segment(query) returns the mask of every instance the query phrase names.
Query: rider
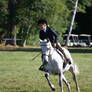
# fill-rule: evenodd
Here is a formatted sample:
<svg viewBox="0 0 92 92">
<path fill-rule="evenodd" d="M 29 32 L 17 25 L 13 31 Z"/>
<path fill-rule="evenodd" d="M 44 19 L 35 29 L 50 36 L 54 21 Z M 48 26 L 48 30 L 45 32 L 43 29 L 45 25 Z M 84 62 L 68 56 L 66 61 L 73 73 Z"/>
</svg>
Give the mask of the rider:
<svg viewBox="0 0 92 92">
<path fill-rule="evenodd" d="M 61 46 L 58 41 L 58 36 L 56 32 L 49 27 L 48 28 L 48 24 L 46 20 L 44 19 L 40 19 L 38 22 L 39 27 L 40 25 L 40 30 L 39 37 L 41 40 L 48 39 L 49 39 L 53 47 L 58 49 L 64 56 L 65 60 L 64 59 L 64 63 L 68 63 L 71 64 L 70 60 L 67 58 Z M 44 65 L 48 63 L 48 62 L 45 61 L 43 64 Z"/>
</svg>

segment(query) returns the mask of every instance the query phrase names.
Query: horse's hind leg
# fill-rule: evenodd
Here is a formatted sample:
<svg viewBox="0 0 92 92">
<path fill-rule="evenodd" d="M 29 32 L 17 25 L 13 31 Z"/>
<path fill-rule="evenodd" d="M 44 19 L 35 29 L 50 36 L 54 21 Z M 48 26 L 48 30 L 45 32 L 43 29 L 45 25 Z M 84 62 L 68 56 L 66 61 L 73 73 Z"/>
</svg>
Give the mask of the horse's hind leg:
<svg viewBox="0 0 92 92">
<path fill-rule="evenodd" d="M 68 91 L 71 92 L 71 90 L 69 82 L 68 83 L 64 75 L 62 76 L 63 78 L 63 80 L 67 87 L 68 87 Z"/>
<path fill-rule="evenodd" d="M 59 83 L 61 90 L 61 92 L 63 92 L 63 73 L 62 70 L 59 74 Z"/>
<path fill-rule="evenodd" d="M 77 92 L 81 92 L 80 91 L 78 84 L 76 75 L 74 69 L 74 67 L 71 67 L 70 70 L 71 74 L 72 72 L 74 83 L 75 81 L 76 87 Z"/>
<path fill-rule="evenodd" d="M 55 87 L 54 86 L 51 82 L 49 78 L 49 73 L 46 73 L 45 76 L 51 89 L 54 91 L 55 91 Z"/>
</svg>

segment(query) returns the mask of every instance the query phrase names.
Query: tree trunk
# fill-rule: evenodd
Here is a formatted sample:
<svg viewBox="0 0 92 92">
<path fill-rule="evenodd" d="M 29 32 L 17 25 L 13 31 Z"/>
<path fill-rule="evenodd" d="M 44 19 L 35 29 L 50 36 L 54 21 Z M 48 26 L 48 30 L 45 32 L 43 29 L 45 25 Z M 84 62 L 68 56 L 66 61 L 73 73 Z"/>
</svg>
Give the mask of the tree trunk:
<svg viewBox="0 0 92 92">
<path fill-rule="evenodd" d="M 6 41 L 5 45 L 9 45 L 8 44 L 12 45 L 16 45 L 16 34 L 13 33 L 16 33 L 16 17 L 15 19 L 16 15 L 16 0 L 8 0 L 8 13 L 9 11 L 8 20 L 8 25 L 7 23 L 8 27 L 7 30 L 8 30 L 7 34 L 7 38 L 10 40 L 6 40 Z"/>
<path fill-rule="evenodd" d="M 12 31 L 7 34 L 7 39 L 5 45 L 11 45 L 16 46 L 17 45 L 16 42 L 16 34 L 14 35 L 11 33 L 16 31 L 16 25 L 12 25 L 14 26 L 10 28 L 13 28 L 10 30 Z"/>
<path fill-rule="evenodd" d="M 14 43 L 13 41 L 14 45 L 15 47 L 17 45 L 16 40 L 17 42 L 16 37 L 16 33 L 14 36 Z M 15 24 L 13 32 L 14 31 L 16 31 L 16 26 Z"/>
<path fill-rule="evenodd" d="M 23 46 L 24 48 L 26 45 L 26 40 L 28 36 L 31 25 L 30 27 L 30 20 L 31 22 L 30 18 L 28 22 L 28 27 L 26 36 L 24 41 Z"/>
</svg>

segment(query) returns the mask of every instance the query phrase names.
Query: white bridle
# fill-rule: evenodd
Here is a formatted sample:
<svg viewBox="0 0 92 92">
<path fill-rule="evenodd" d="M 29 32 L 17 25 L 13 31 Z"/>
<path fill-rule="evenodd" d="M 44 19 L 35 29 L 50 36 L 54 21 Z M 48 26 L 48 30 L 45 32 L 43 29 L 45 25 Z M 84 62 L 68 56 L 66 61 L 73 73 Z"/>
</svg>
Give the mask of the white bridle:
<svg viewBox="0 0 92 92">
<path fill-rule="evenodd" d="M 54 53 L 51 51 L 54 51 L 52 46 L 50 42 L 51 41 L 43 40 L 45 41 L 40 40 L 40 44 L 42 52 L 42 55 L 43 59 L 42 57 L 43 61 L 42 59 L 43 62 L 46 61 L 48 62 L 49 61 L 49 57 Z"/>
</svg>

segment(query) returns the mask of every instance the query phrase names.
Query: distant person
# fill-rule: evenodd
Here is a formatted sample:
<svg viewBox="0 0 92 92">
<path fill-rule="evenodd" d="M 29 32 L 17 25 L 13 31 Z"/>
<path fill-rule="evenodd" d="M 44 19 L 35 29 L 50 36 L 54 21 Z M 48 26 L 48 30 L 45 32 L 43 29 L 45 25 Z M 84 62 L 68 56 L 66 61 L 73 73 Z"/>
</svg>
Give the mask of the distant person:
<svg viewBox="0 0 92 92">
<path fill-rule="evenodd" d="M 48 24 L 46 20 L 44 19 L 40 19 L 38 22 L 38 24 L 40 28 L 39 38 L 42 40 L 46 39 L 50 39 L 49 40 L 54 48 L 56 48 L 63 54 L 65 59 L 64 62 L 64 63 L 68 63 L 71 64 L 69 58 L 68 60 L 61 46 L 58 41 L 58 36 L 56 32 L 49 27 L 48 28 Z M 43 65 L 43 66 L 49 62 L 47 62 L 45 61 Z"/>
</svg>

